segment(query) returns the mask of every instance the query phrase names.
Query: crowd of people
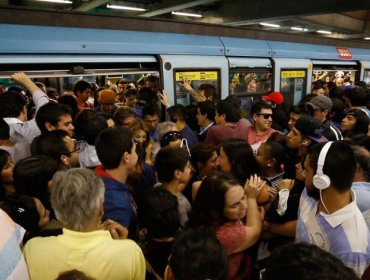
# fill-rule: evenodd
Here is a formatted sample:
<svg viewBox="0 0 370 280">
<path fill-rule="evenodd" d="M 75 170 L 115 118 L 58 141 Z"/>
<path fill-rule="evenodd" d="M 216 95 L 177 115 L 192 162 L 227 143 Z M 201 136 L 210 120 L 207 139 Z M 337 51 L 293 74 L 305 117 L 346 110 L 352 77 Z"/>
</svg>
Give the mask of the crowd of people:
<svg viewBox="0 0 370 280">
<path fill-rule="evenodd" d="M 21 87 L 10 87 L 0 95 L 0 279 L 308 279 L 370 279 L 370 132 L 370 92 L 365 85 L 331 85 L 330 90 L 317 90 L 328 87 L 326 80 L 315 80 L 312 92 L 287 111 L 284 107 L 284 94 L 275 92 L 262 96 L 262 100 L 253 102 L 247 117 L 242 117 L 241 100 L 233 94 L 220 101 L 213 85 L 204 85 L 198 90 L 192 89 L 190 81 L 184 79 L 183 86 L 196 102 L 196 107 L 170 103 L 165 91 L 159 91 L 159 77 L 147 76 L 134 83 L 122 79 L 109 87 L 97 89 L 93 84 L 81 79 L 74 84 L 73 93 L 60 95 L 33 81 L 25 73 L 14 73 L 11 78 Z"/>
</svg>

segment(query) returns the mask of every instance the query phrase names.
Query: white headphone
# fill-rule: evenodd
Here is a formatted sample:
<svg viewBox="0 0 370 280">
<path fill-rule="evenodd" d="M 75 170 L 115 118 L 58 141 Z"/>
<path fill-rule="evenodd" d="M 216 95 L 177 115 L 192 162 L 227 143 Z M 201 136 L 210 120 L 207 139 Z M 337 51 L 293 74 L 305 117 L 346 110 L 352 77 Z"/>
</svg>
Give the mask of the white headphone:
<svg viewBox="0 0 370 280">
<path fill-rule="evenodd" d="M 313 178 L 313 184 L 317 189 L 322 190 L 329 188 L 331 181 L 329 177 L 325 174 L 323 173 L 323 169 L 326 157 L 327 154 L 333 142 L 334 141 L 330 141 L 325 144 L 320 152 L 317 164 L 317 170 L 315 175 Z"/>
</svg>

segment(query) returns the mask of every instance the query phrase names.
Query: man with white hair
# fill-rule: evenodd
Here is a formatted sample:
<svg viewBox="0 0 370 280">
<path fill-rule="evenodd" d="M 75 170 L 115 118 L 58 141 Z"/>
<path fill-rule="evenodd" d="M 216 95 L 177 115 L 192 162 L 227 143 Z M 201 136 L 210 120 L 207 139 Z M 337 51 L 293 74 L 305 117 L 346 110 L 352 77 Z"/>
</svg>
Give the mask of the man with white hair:
<svg viewBox="0 0 370 280">
<path fill-rule="evenodd" d="M 137 244 L 130 240 L 114 240 L 113 237 L 121 239 L 126 237 L 124 228 L 110 220 L 101 225 L 100 221 L 103 215 L 104 189 L 104 183 L 93 171 L 86 169 L 70 169 L 70 170 L 57 172 L 52 179 L 51 203 L 57 218 L 63 225 L 63 235 L 43 238 L 34 238 L 27 243 L 24 249 L 24 254 L 29 271 L 31 279 L 56 279 L 61 272 L 76 269 L 96 279 L 145 279 L 145 260 L 141 250 Z"/>
</svg>

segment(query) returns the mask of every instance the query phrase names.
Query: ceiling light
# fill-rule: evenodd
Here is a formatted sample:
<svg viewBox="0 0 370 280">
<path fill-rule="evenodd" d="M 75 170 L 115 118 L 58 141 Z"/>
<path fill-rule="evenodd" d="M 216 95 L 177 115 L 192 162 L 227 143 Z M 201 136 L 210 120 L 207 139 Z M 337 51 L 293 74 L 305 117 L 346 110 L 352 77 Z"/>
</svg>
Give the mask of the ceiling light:
<svg viewBox="0 0 370 280">
<path fill-rule="evenodd" d="M 370 37 L 365 37 L 364 40 L 370 40 Z"/>
<path fill-rule="evenodd" d="M 147 10 L 143 8 L 133 7 L 118 5 L 113 5 L 107 4 L 107 6 L 105 7 L 112 9 L 130 10 L 135 11 L 145 11 Z"/>
<path fill-rule="evenodd" d="M 267 23 L 262 22 L 258 24 L 261 24 L 259 25 L 270 27 L 278 28 L 281 26 L 277 24 Z"/>
<path fill-rule="evenodd" d="M 332 34 L 332 32 L 325 30 L 319 30 L 315 32 L 318 32 L 316 33 L 327 34 Z"/>
<path fill-rule="evenodd" d="M 291 30 L 300 31 L 307 32 L 308 30 L 308 29 L 300 27 L 292 27 L 290 28 Z"/>
<path fill-rule="evenodd" d="M 182 12 L 178 12 L 172 11 L 171 14 L 176 15 L 184 16 L 193 17 L 201 18 L 202 16 L 203 15 L 191 13 Z"/>
<path fill-rule="evenodd" d="M 38 0 L 36 1 L 43 2 L 49 2 L 56 3 L 67 4 L 71 4 L 74 2 L 67 0 Z"/>
</svg>

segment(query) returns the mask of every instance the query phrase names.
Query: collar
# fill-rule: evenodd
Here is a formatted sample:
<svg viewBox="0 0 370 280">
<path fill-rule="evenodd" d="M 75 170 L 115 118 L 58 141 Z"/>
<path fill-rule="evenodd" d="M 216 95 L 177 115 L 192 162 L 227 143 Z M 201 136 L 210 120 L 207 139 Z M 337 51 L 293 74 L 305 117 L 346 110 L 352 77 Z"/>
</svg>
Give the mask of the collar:
<svg viewBox="0 0 370 280">
<path fill-rule="evenodd" d="M 16 124 L 21 123 L 21 124 L 23 123 L 20 119 L 12 117 L 5 117 L 7 118 L 3 118 L 5 122 L 6 122 L 10 125 L 11 124 Z"/>
<path fill-rule="evenodd" d="M 358 208 L 356 202 L 356 194 L 351 189 L 351 200 L 352 200 L 349 204 L 333 213 L 329 214 L 328 214 L 321 212 L 319 214 L 324 217 L 325 220 L 334 228 L 343 223 L 357 214 L 357 210 Z"/>
<path fill-rule="evenodd" d="M 207 127 L 203 128 L 201 126 L 199 135 L 201 135 L 205 132 L 212 126 L 214 125 L 214 122 L 211 122 Z"/>
</svg>

